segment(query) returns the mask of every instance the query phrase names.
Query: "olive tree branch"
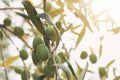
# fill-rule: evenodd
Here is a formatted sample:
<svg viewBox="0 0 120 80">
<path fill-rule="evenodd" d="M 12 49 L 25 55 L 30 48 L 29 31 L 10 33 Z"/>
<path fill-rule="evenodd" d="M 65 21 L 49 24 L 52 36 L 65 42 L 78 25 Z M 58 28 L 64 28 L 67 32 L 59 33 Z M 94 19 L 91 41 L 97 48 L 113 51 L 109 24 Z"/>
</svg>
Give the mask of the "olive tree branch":
<svg viewBox="0 0 120 80">
<path fill-rule="evenodd" d="M 4 25 L 1 25 L 0 23 L 0 28 L 3 28 L 16 36 L 14 33 L 13 31 L 12 31 Z M 22 42 L 24 42 L 27 47 L 32 50 L 32 48 L 28 45 L 26 41 L 20 37 L 17 36 Z"/>
<path fill-rule="evenodd" d="M 0 40 L 0 52 L 3 63 L 5 74 L 6 80 L 9 80 L 8 77 L 6 65 L 4 58 L 4 56 L 2 50 L 2 40 Z"/>
</svg>

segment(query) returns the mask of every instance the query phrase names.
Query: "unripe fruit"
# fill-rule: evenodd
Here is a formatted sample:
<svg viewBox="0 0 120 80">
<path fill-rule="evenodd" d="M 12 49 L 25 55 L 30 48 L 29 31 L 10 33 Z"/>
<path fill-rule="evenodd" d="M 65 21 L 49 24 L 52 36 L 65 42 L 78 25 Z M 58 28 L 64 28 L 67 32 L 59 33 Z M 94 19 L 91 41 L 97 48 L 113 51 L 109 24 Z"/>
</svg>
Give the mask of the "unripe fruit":
<svg viewBox="0 0 120 80">
<path fill-rule="evenodd" d="M 83 51 L 80 56 L 81 59 L 86 59 L 88 55 L 86 51 Z"/>
<path fill-rule="evenodd" d="M 24 30 L 20 27 L 18 27 L 18 26 L 14 28 L 14 34 L 19 37 L 20 37 L 24 34 Z"/>
<path fill-rule="evenodd" d="M 55 54 L 53 57 L 54 57 L 56 63 L 61 63 L 61 60 L 59 56 Z M 54 62 L 51 56 L 48 60 L 48 65 L 50 65 L 50 66 L 54 64 Z"/>
<path fill-rule="evenodd" d="M 55 36 L 54 27 L 50 25 L 47 27 L 46 26 L 45 32 L 47 36 L 50 40 L 55 41 Z"/>
<path fill-rule="evenodd" d="M 91 63 L 95 64 L 97 61 L 97 56 L 96 55 L 92 53 L 89 57 L 89 58 L 91 62 Z"/>
<path fill-rule="evenodd" d="M 58 53 L 59 58 L 60 56 L 61 62 L 62 63 L 66 62 L 65 61 L 65 56 L 63 52 L 59 52 L 61 53 Z"/>
<path fill-rule="evenodd" d="M 21 74 L 22 70 L 20 67 L 15 67 L 15 72 L 19 74 Z"/>
<path fill-rule="evenodd" d="M 41 37 L 36 36 L 33 40 L 33 48 L 36 49 L 38 45 L 43 44 L 43 39 L 42 41 Z"/>
<path fill-rule="evenodd" d="M 35 65 L 37 65 L 43 62 L 41 61 L 39 56 L 34 50 L 32 53 L 32 60 Z"/>
<path fill-rule="evenodd" d="M 48 47 L 44 44 L 42 44 L 38 45 L 38 47 L 36 48 L 36 52 L 37 56 L 41 59 L 40 60 L 44 61 L 48 59 L 49 57 L 49 53 L 50 55 Z"/>
<path fill-rule="evenodd" d="M 20 52 L 20 55 L 19 55 L 22 60 L 26 60 L 28 58 L 28 54 L 26 50 L 24 49 L 23 48 Z"/>
<path fill-rule="evenodd" d="M 55 72 L 52 67 L 47 65 L 47 66 L 44 67 L 43 72 L 45 76 L 49 78 L 53 78 L 54 76 L 54 72 Z"/>
<path fill-rule="evenodd" d="M 0 38 L 2 41 L 3 38 L 3 34 L 1 30 L 0 32 Z"/>
<path fill-rule="evenodd" d="M 56 25 L 59 30 L 60 30 L 62 26 L 61 24 L 62 23 L 58 21 L 57 23 L 56 21 Z"/>
<path fill-rule="evenodd" d="M 5 18 L 3 22 L 4 22 L 4 25 L 9 26 L 10 26 L 12 22 L 11 23 L 11 19 L 7 17 L 8 18 Z"/>
<path fill-rule="evenodd" d="M 99 70 L 99 74 L 100 78 L 105 77 L 103 76 L 107 76 L 107 73 L 104 67 L 100 67 Z"/>
<path fill-rule="evenodd" d="M 24 80 L 28 80 L 30 77 L 30 73 L 28 71 L 24 70 L 25 71 L 21 72 L 21 79 Z"/>
<path fill-rule="evenodd" d="M 39 77 L 39 73 L 34 72 L 32 75 L 33 79 L 36 80 L 37 77 Z"/>
</svg>

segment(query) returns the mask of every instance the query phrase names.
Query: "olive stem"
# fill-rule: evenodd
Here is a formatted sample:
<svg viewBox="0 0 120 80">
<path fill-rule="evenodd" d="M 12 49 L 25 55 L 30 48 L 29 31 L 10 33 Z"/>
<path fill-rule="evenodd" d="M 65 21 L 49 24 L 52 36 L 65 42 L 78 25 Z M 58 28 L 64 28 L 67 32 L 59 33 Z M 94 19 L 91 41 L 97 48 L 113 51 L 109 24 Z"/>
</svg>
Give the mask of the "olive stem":
<svg viewBox="0 0 120 80">
<path fill-rule="evenodd" d="M 24 61 L 25 60 L 22 60 L 23 62 L 25 73 L 27 75 L 25 75 L 27 79 L 28 80 L 28 75 L 26 65 Z"/>
<path fill-rule="evenodd" d="M 32 50 L 32 48 L 27 44 L 25 40 L 20 37 L 16 36 L 21 40 L 23 41 L 21 42 L 24 42 L 26 46 Z M 14 31 L 12 31 L 6 27 L 7 26 L 1 25 L 0 26 L 4 26 L 3 28 L 4 28 L 8 31 L 15 35 L 13 32 Z"/>
<path fill-rule="evenodd" d="M 16 48 L 19 53 L 19 50 L 15 43 L 14 42 L 8 35 L 4 30 L 3 31 L 6 36 L 13 44 Z"/>
<path fill-rule="evenodd" d="M 6 80 L 9 80 L 8 77 L 6 65 L 3 54 L 2 49 L 2 41 L 0 39 L 0 52 L 3 63 L 5 74 Z"/>
</svg>

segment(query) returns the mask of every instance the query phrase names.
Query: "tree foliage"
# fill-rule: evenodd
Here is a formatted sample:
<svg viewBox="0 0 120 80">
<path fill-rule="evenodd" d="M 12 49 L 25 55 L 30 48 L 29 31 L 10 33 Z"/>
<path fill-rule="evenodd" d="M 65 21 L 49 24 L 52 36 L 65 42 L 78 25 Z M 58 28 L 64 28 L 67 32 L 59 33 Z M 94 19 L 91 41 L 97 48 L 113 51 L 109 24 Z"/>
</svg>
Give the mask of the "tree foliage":
<svg viewBox="0 0 120 80">
<path fill-rule="evenodd" d="M 83 0 L 43 0 L 38 4 L 34 3 L 34 0 L 33 1 L 27 0 L 19 1 L 18 3 L 23 6 L 18 7 L 14 7 L 14 5 L 9 4 L 15 2 L 15 0 L 2 0 L 1 2 L 5 5 L 4 8 L 0 8 L 0 12 L 5 14 L 4 15 L 7 17 L 3 17 L 3 20 L 1 20 L 0 27 L 0 60 L 0 68 L 4 68 L 2 75 L 5 71 L 5 76 L 2 78 L 5 80 L 9 80 L 8 74 L 12 71 L 17 72 L 14 74 L 18 75 L 17 74 L 21 76 L 21 80 L 75 80 L 85 80 L 86 76 L 87 73 L 94 74 L 94 71 L 88 69 L 90 65 L 95 65 L 99 60 L 102 56 L 102 52 L 103 48 L 102 41 L 104 39 L 104 35 L 99 37 L 100 41 L 99 48 L 99 55 L 95 54 L 94 50 L 90 46 L 88 51 L 82 50 L 79 54 L 79 60 L 84 60 L 86 64 L 82 67 L 80 66 L 84 64 L 79 64 L 79 62 L 75 61 L 75 68 L 77 65 L 77 69 L 74 69 L 74 67 L 71 61 L 74 58 L 71 58 L 71 54 L 75 54 L 74 51 L 76 51 L 86 35 L 87 31 L 91 34 L 95 34 L 95 32 L 94 27 L 99 32 L 100 30 L 98 26 L 96 26 L 100 23 L 97 19 L 101 14 L 99 13 L 95 15 L 92 12 L 90 7 L 92 3 L 92 0 L 88 0 L 90 1 L 86 2 Z M 110 76 L 108 74 L 109 68 L 114 62 L 116 60 L 111 60 L 111 61 L 107 63 L 103 68 L 103 66 L 98 68 L 98 74 L 100 79 L 106 79 Z M 75 36 L 75 39 L 73 45 L 73 46 L 66 47 L 68 43 L 63 42 L 65 39 L 64 34 L 67 34 L 66 33 L 74 35 L 72 38 L 73 40 Z M 12 43 L 10 44 L 14 46 L 13 52 L 5 52 L 10 45 L 5 42 Z M 72 17 L 73 15 L 74 19 L 72 23 L 70 20 L 66 19 L 66 17 L 73 18 L 68 16 L 70 12 Z M 17 66 L 13 64 L 16 60 L 22 62 L 22 65 L 17 64 Z M 115 33 L 119 32 L 118 29 L 113 29 L 111 30 L 106 30 L 108 31 L 112 31 Z M 114 78 L 115 80 L 120 77 L 118 76 L 114 75 Z M 14 56 L 9 55 L 12 53 L 15 53 Z M 79 23 L 75 22 L 75 19 L 79 21 Z M 115 74 L 115 70 L 113 70 L 113 73 Z M 103 21 L 106 23 L 108 20 Z M 23 44 L 19 45 L 19 42 Z M 31 64 L 27 64 L 28 61 Z M 81 54 L 84 52 L 85 52 L 85 54 Z M 73 57 L 76 58 L 76 56 Z M 66 38 L 67 40 L 67 35 Z M 23 51 L 20 50 L 25 50 Z M 89 58 L 88 60 L 86 59 Z"/>
</svg>

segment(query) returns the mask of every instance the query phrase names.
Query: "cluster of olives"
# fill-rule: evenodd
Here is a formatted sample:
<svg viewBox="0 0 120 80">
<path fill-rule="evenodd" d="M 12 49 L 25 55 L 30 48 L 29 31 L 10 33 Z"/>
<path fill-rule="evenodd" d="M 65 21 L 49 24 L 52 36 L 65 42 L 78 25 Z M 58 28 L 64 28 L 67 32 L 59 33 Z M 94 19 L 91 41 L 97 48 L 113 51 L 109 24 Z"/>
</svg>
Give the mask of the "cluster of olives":
<svg viewBox="0 0 120 80">
<path fill-rule="evenodd" d="M 95 64 L 97 61 L 97 56 L 93 53 L 89 55 L 89 59 L 92 64 Z M 82 51 L 80 55 L 81 60 L 82 59 L 86 59 L 88 56 L 87 51 Z"/>
<path fill-rule="evenodd" d="M 55 69 L 54 65 L 53 67 L 54 61 L 55 60 L 56 63 L 61 63 L 61 61 L 60 57 L 56 54 L 51 54 L 53 55 L 52 57 L 48 48 L 45 44 L 41 37 L 37 36 L 33 39 L 33 46 L 34 50 L 32 54 L 32 59 L 34 64 L 37 65 L 41 64 L 41 63 L 45 62 L 46 64 L 43 69 L 43 72 L 45 76 L 50 78 L 53 77 L 54 77 Z M 53 59 L 54 57 L 54 60 Z"/>
<path fill-rule="evenodd" d="M 36 65 L 41 62 L 44 61 L 46 61 L 49 57 L 50 53 L 48 48 L 44 43 L 41 37 L 36 36 L 33 41 L 33 46 L 34 50 L 32 54 L 32 59 L 34 64 Z"/>
</svg>

